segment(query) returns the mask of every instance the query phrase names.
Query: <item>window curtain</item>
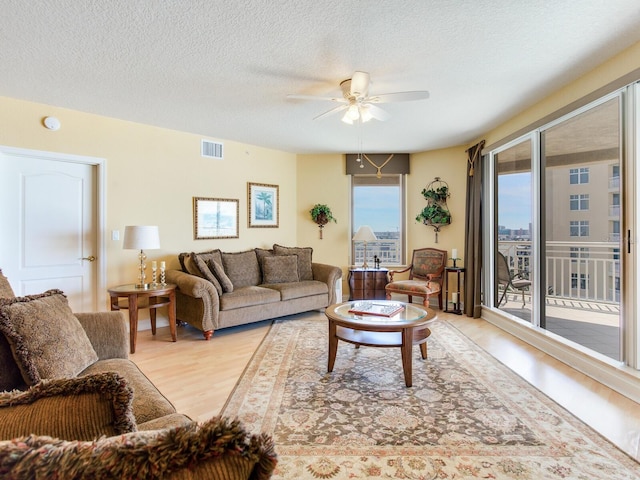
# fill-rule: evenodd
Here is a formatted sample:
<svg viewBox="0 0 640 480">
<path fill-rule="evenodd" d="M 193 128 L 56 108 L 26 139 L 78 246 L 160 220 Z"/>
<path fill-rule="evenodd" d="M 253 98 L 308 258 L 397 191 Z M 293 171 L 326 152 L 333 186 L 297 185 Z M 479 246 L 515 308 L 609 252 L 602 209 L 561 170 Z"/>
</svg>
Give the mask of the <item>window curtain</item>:
<svg viewBox="0 0 640 480">
<path fill-rule="evenodd" d="M 482 270 L 483 248 L 482 241 L 483 237 L 482 210 L 482 158 L 481 154 L 485 141 L 483 140 L 467 150 L 468 159 L 467 166 L 466 207 L 465 228 L 465 265 L 466 269 L 464 277 L 464 313 L 470 317 L 477 318 L 481 317 Z"/>
</svg>

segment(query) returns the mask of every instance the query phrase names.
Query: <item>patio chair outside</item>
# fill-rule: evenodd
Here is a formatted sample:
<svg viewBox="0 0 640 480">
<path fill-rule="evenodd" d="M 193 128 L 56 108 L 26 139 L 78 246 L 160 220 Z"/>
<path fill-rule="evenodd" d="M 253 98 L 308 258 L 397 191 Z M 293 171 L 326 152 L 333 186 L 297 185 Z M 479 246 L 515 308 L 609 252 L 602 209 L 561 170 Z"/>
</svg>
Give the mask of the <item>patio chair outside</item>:
<svg viewBox="0 0 640 480">
<path fill-rule="evenodd" d="M 505 256 L 501 253 L 497 251 L 497 284 L 503 288 L 502 294 L 497 305 L 499 307 L 506 298 L 507 293 L 510 288 L 513 290 L 520 291 L 522 294 L 523 309 L 526 305 L 524 291 L 528 290 L 532 283 L 528 278 L 524 278 L 523 273 L 512 273 Z"/>
</svg>

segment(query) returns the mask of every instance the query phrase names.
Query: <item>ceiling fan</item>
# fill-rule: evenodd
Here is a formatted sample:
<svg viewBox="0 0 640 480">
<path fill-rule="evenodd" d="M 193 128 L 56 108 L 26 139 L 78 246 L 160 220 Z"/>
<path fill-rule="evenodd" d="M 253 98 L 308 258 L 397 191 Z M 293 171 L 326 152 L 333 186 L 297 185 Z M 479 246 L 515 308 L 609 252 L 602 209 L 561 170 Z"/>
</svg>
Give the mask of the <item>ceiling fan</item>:
<svg viewBox="0 0 640 480">
<path fill-rule="evenodd" d="M 344 97 L 325 97 L 291 94 L 286 98 L 331 101 L 341 104 L 315 117 L 314 120 L 345 111 L 342 121 L 351 125 L 355 121 L 366 122 L 372 119 L 383 121 L 388 118 L 388 114 L 375 104 L 408 101 L 423 100 L 429 97 L 429 91 L 411 91 L 391 93 L 369 96 L 370 76 L 367 72 L 356 71 L 350 79 L 344 80 L 339 84 Z"/>
</svg>

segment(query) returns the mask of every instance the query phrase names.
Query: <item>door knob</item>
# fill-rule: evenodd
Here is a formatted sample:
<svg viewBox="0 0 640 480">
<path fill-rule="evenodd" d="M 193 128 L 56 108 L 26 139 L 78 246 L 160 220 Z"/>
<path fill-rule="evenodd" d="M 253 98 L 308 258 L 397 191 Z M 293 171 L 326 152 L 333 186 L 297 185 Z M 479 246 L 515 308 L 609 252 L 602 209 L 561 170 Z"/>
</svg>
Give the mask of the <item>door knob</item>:
<svg viewBox="0 0 640 480">
<path fill-rule="evenodd" d="M 87 261 L 92 262 L 96 260 L 96 257 L 92 255 L 88 256 L 90 257 L 83 257 L 82 260 L 89 260 Z"/>
</svg>

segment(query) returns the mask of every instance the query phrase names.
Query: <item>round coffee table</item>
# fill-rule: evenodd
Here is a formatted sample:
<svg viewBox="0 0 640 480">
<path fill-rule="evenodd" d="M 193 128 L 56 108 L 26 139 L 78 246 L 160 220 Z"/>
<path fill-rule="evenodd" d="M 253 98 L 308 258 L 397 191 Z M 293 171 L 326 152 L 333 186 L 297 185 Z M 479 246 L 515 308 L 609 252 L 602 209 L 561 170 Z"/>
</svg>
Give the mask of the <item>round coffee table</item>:
<svg viewBox="0 0 640 480">
<path fill-rule="evenodd" d="M 325 311 L 329 324 L 329 338 L 328 373 L 333 371 L 339 340 L 354 344 L 358 347 L 361 345 L 375 347 L 400 347 L 406 387 L 412 387 L 412 345 L 420 345 L 422 359 L 427 359 L 427 347 L 426 342 L 431 332 L 427 326 L 437 319 L 435 312 L 428 308 L 424 308 L 409 304 L 391 301 L 375 300 L 370 302 L 364 301 L 348 302 L 329 306 Z M 392 317 L 353 313 L 348 310 L 361 309 L 366 309 L 367 303 L 376 306 L 401 305 L 403 309 Z"/>
</svg>

